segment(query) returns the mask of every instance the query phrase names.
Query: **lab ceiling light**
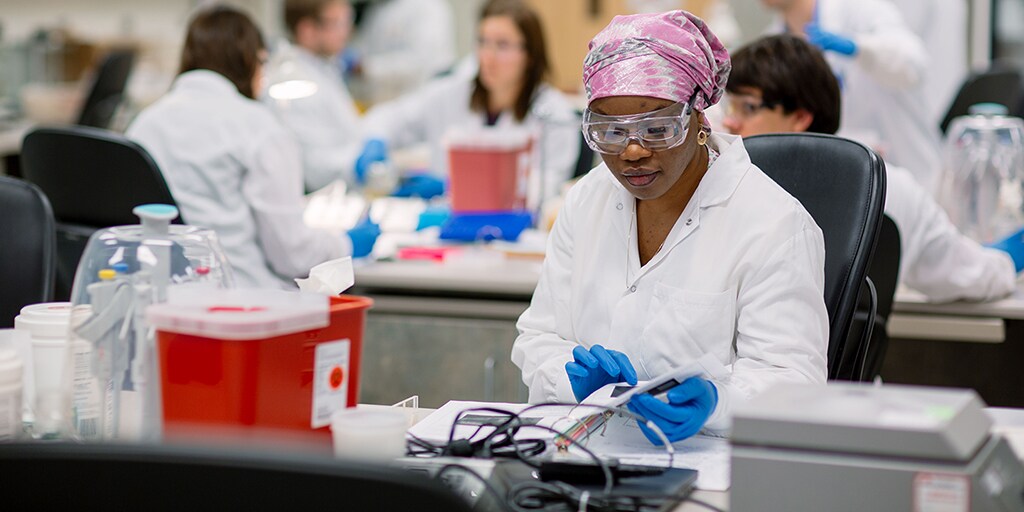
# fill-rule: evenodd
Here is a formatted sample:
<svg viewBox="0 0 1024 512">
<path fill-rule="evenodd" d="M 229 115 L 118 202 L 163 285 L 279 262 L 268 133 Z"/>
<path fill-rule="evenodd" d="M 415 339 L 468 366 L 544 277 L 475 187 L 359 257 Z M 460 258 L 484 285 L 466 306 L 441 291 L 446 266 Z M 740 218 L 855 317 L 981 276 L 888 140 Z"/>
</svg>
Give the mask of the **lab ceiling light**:
<svg viewBox="0 0 1024 512">
<path fill-rule="evenodd" d="M 294 100 L 311 96 L 317 92 L 318 85 L 305 74 L 287 47 L 278 53 L 276 60 L 271 67 L 271 72 L 268 78 L 270 83 L 267 93 L 271 98 L 278 100 Z"/>
</svg>

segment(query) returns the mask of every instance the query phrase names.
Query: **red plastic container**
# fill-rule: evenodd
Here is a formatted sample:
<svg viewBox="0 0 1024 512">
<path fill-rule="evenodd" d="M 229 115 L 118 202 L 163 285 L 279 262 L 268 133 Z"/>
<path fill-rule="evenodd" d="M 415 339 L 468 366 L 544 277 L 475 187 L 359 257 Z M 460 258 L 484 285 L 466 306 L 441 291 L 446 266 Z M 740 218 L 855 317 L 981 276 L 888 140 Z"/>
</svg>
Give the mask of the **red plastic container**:
<svg viewBox="0 0 1024 512">
<path fill-rule="evenodd" d="M 531 163 L 531 139 L 524 134 L 514 134 L 498 140 L 495 135 L 489 135 L 479 140 L 448 140 L 449 181 L 452 210 L 456 212 L 469 212 L 519 210 L 526 209 L 528 180 Z"/>
<path fill-rule="evenodd" d="M 329 415 L 339 408 L 356 406 L 358 396 L 359 366 L 366 311 L 372 304 L 372 299 L 355 296 L 330 297 L 329 307 L 318 310 L 248 301 L 243 304 L 229 300 L 218 306 L 207 300 L 200 306 L 187 306 L 192 311 L 183 311 L 181 305 L 166 304 L 150 307 L 149 314 L 150 324 L 156 326 L 161 373 L 161 385 L 165 438 L 190 437 L 205 429 L 212 431 L 248 429 L 254 432 L 290 431 L 305 434 L 309 433 L 329 442 Z M 244 321 L 249 315 L 260 318 L 251 322 Z"/>
</svg>

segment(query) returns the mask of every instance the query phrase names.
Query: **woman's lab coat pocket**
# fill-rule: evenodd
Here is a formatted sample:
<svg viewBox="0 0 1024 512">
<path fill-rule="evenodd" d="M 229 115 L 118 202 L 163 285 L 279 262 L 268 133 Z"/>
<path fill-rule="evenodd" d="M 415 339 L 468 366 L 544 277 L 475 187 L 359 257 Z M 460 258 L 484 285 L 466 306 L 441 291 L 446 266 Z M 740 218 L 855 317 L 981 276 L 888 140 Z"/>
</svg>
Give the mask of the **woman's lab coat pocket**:
<svg viewBox="0 0 1024 512">
<path fill-rule="evenodd" d="M 724 364 L 730 363 L 735 331 L 736 291 L 732 290 L 711 293 L 685 290 L 662 283 L 657 283 L 653 292 L 649 321 L 642 335 L 645 361 L 664 363 L 655 365 L 662 368 L 656 370 L 648 365 L 648 369 L 656 372 L 663 371 L 701 356 L 705 353 L 712 353 Z"/>
</svg>

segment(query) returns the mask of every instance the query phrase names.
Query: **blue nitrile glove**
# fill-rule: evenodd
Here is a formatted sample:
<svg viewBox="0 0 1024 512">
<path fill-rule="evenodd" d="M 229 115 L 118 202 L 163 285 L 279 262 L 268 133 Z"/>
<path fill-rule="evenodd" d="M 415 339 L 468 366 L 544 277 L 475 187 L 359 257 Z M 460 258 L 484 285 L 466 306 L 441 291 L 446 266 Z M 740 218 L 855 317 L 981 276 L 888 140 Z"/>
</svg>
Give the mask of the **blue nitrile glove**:
<svg viewBox="0 0 1024 512">
<path fill-rule="evenodd" d="M 373 138 L 366 142 L 363 149 L 355 163 L 354 171 L 356 179 L 359 184 L 364 184 L 366 180 L 366 176 L 372 163 L 386 161 L 388 157 L 387 145 L 385 140 L 377 138 Z"/>
<path fill-rule="evenodd" d="M 348 235 L 352 243 L 352 257 L 363 257 L 370 254 L 377 239 L 381 232 L 379 226 L 368 219 L 367 219 L 348 231 Z"/>
<path fill-rule="evenodd" d="M 850 39 L 833 33 L 822 30 L 816 22 L 806 24 L 804 30 L 809 42 L 823 50 L 827 51 L 831 51 L 848 56 L 855 56 L 858 50 L 856 43 Z"/>
<path fill-rule="evenodd" d="M 666 394 L 668 403 L 662 401 L 647 393 L 643 393 L 631 398 L 627 405 L 632 412 L 654 422 L 671 443 L 691 437 L 699 432 L 716 408 L 718 401 L 718 393 L 716 387 L 710 382 L 700 377 L 690 377 L 681 384 L 669 390 Z M 662 445 L 662 440 L 657 434 L 643 423 L 638 423 L 645 436 L 655 445 Z"/>
<path fill-rule="evenodd" d="M 637 381 L 636 371 L 626 355 L 618 351 L 605 349 L 602 345 L 593 345 L 589 350 L 578 344 L 573 350 L 574 361 L 566 363 L 565 367 L 574 395 L 578 402 L 582 400 L 598 389 L 610 383 L 625 382 L 631 385 L 636 385 Z"/>
<path fill-rule="evenodd" d="M 989 244 L 988 247 L 1004 251 L 1009 254 L 1014 263 L 1016 272 L 1020 273 L 1024 268 L 1024 227 L 1013 234 L 999 241 Z"/>
<path fill-rule="evenodd" d="M 417 174 L 406 177 L 392 195 L 396 197 L 408 197 L 417 196 L 425 199 L 429 199 L 444 193 L 445 189 L 445 183 L 442 179 L 426 174 Z"/>
</svg>

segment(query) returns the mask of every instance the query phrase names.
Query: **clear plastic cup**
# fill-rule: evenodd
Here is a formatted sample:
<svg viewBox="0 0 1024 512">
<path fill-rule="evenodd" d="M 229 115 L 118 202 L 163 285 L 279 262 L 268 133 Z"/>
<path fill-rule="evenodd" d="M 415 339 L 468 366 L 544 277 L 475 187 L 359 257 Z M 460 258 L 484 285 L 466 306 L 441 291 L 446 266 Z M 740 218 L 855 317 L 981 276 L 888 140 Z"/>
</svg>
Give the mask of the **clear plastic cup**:
<svg viewBox="0 0 1024 512">
<path fill-rule="evenodd" d="M 403 411 L 386 408 L 372 409 L 350 408 L 333 413 L 331 420 L 331 426 L 335 457 L 342 458 L 385 462 L 404 456 L 406 452 L 405 434 L 409 424 L 408 417 Z"/>
</svg>

